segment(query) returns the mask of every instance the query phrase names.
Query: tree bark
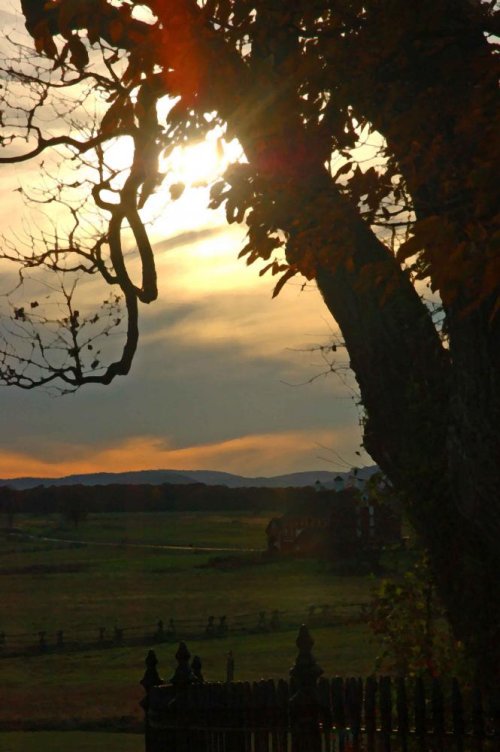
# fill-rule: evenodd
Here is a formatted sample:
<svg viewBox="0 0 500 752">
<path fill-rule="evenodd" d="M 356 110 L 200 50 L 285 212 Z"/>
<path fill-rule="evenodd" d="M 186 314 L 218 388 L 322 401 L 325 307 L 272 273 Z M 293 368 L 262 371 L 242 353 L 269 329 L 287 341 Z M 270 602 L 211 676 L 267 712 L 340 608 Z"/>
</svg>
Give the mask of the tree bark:
<svg viewBox="0 0 500 752">
<path fill-rule="evenodd" d="M 358 44 L 373 66 L 352 71 L 353 58 L 346 55 L 345 77 L 354 106 L 383 134 L 402 171 L 411 194 L 418 220 L 437 215 L 453 229 L 453 237 L 429 272 L 443 279 L 438 262 L 455 285 L 442 290 L 449 343 L 446 355 L 435 356 L 432 334 L 413 312 L 412 294 L 401 284 L 389 305 L 376 295 L 376 282 L 368 292 L 342 268 L 317 274 L 318 287 L 344 335 L 367 414 L 365 446 L 384 471 L 406 495 L 409 515 L 429 555 L 456 637 L 465 642 L 474 659 L 478 679 L 490 689 L 500 685 L 500 519 L 499 500 L 500 350 L 500 313 L 494 308 L 498 289 L 498 265 L 494 264 L 495 247 L 491 239 L 498 231 L 499 186 L 497 171 L 499 114 L 500 110 L 495 61 L 484 36 L 479 8 L 463 0 L 416 4 L 394 0 L 373 7 Z M 365 236 L 364 250 L 356 249 L 359 259 L 365 254 L 377 255 L 376 242 Z M 454 275 L 454 247 L 465 246 L 461 268 Z M 413 343 L 405 342 L 400 322 L 406 320 Z M 391 28 L 395 39 L 392 47 L 380 30 Z M 398 28 L 391 27 L 391 16 L 398 18 Z M 443 369 L 439 361 L 445 356 L 448 365 Z"/>
<path fill-rule="evenodd" d="M 360 219 L 356 232 L 357 244 L 350 247 L 354 264 L 350 271 L 344 264 L 319 268 L 316 280 L 323 299 L 342 331 L 365 409 L 364 446 L 404 497 L 406 509 L 421 541 L 429 553 L 432 568 L 456 638 L 464 642 L 474 661 L 476 677 L 492 697 L 500 676 L 500 568 L 498 490 L 498 420 L 494 394 L 498 376 L 498 340 L 482 309 L 463 315 L 457 310 L 450 323 L 450 352 L 443 348 L 426 308 L 394 258 Z M 385 282 L 378 284 L 370 270 L 377 263 Z"/>
</svg>

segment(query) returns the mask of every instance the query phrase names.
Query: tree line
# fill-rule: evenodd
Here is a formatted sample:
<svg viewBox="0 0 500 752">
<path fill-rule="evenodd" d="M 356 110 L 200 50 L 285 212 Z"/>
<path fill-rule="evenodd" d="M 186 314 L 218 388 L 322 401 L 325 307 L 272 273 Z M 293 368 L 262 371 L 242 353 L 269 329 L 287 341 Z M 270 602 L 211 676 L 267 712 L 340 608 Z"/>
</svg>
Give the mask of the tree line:
<svg viewBox="0 0 500 752">
<path fill-rule="evenodd" d="M 8 526 L 12 526 L 15 514 L 52 514 L 59 513 L 76 518 L 85 513 L 123 512 L 198 511 L 244 511 L 254 514 L 267 510 L 286 511 L 315 498 L 315 488 L 266 488 L 260 487 L 232 488 L 194 483 L 193 484 L 127 485 L 115 484 L 92 486 L 78 485 L 45 487 L 41 485 L 30 489 L 18 490 L 5 487 L 0 487 L 0 513 L 8 517 Z"/>
</svg>

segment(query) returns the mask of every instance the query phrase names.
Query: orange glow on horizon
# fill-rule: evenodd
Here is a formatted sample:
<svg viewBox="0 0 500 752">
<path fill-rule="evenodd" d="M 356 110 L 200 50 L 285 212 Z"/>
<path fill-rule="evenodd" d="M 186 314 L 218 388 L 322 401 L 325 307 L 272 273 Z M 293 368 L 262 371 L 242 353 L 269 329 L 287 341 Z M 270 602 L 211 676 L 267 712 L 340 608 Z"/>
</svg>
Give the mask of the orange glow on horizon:
<svg viewBox="0 0 500 752">
<path fill-rule="evenodd" d="M 182 470 L 211 469 L 245 475 L 270 475 L 317 467 L 320 463 L 317 456 L 319 444 L 331 446 L 340 450 L 348 444 L 352 445 L 355 437 L 351 428 L 336 430 L 310 429 L 277 433 L 255 434 L 217 442 L 178 448 L 161 438 L 146 436 L 135 437 L 110 447 L 76 446 L 70 455 L 79 458 L 74 460 L 45 460 L 28 453 L 0 452 L 0 477 L 4 479 L 33 476 L 44 478 L 54 478 L 68 475 L 104 472 L 120 472 L 163 469 Z"/>
</svg>

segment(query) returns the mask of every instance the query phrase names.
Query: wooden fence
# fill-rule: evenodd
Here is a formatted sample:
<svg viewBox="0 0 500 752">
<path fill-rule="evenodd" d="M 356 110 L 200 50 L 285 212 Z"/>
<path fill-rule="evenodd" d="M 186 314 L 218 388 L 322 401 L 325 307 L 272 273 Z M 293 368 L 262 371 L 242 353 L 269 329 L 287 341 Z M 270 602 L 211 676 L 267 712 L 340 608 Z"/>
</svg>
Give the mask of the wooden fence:
<svg viewBox="0 0 500 752">
<path fill-rule="evenodd" d="M 119 624 L 81 628 L 47 628 L 36 632 L 10 633 L 0 629 L 0 659 L 27 655 L 34 656 L 51 652 L 75 652 L 123 646 L 156 645 L 165 642 L 177 642 L 181 640 L 195 640 L 227 637 L 232 634 L 253 634 L 294 630 L 305 621 L 311 628 L 322 627 L 332 627 L 357 623 L 363 619 L 363 609 L 367 603 L 359 602 L 353 603 L 339 602 L 332 604 L 311 605 L 306 609 L 294 612 L 272 610 L 232 615 L 213 615 L 203 618 L 167 619 L 148 624 Z"/>
<path fill-rule="evenodd" d="M 163 682 L 158 674 L 156 654 L 151 649 L 146 660 L 146 671 L 141 683 L 147 692 L 141 704 L 145 712 L 145 752 L 408 752 L 442 752 L 446 750 L 496 752 L 500 749 L 499 723 L 485 706 L 479 689 L 461 688 L 456 680 L 391 678 L 387 676 L 362 678 L 324 678 L 312 654 L 313 641 L 306 626 L 302 626 L 296 641 L 298 653 L 288 681 L 205 683 L 202 676 L 200 658 L 192 659 L 185 643 L 180 643 L 176 656 L 178 666 L 169 682 Z"/>
</svg>

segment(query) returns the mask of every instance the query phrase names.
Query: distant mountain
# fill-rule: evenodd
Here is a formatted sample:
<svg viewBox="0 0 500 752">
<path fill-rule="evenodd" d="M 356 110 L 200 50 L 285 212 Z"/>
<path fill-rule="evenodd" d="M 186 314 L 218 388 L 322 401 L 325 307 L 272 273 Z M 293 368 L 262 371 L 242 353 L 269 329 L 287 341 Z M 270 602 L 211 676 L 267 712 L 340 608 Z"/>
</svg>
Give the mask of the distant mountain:
<svg viewBox="0 0 500 752">
<path fill-rule="evenodd" d="M 269 477 L 246 477 L 218 471 L 202 470 L 177 471 L 173 470 L 145 470 L 116 473 L 101 473 L 74 475 L 57 478 L 44 478 L 28 477 L 0 480 L 0 485 L 22 490 L 41 485 L 46 487 L 50 486 L 83 485 L 91 486 L 98 485 L 123 484 L 139 485 L 144 484 L 159 485 L 164 483 L 175 484 L 202 483 L 208 485 L 223 485 L 231 488 L 246 487 L 296 487 L 313 486 L 319 481 L 324 488 L 333 488 L 334 479 L 339 475 L 345 480 L 352 473 L 346 472 L 333 472 L 321 470 L 300 472 Z M 360 468 L 355 476 L 362 481 L 366 480 L 379 469 L 375 466 Z"/>
</svg>

